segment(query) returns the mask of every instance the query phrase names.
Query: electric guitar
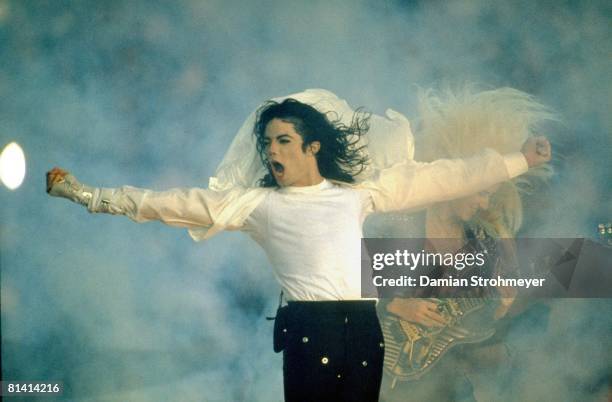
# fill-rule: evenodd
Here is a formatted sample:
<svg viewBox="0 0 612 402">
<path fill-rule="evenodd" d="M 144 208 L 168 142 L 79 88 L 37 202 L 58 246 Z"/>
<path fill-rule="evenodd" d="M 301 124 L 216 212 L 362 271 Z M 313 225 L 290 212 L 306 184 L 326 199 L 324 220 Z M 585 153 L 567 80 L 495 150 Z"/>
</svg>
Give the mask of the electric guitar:
<svg viewBox="0 0 612 402">
<path fill-rule="evenodd" d="M 438 310 L 449 324 L 441 328 L 428 328 L 411 322 L 405 321 L 385 311 L 381 324 L 385 345 L 384 369 L 393 379 L 392 388 L 398 380 L 407 381 L 419 379 L 438 363 L 441 358 L 455 345 L 481 342 L 491 337 L 495 332 L 493 325 L 493 309 L 489 299 L 479 298 L 457 298 L 453 299 L 430 299 L 438 304 Z"/>
<path fill-rule="evenodd" d="M 393 378 L 392 389 L 398 381 L 418 380 L 436 365 L 447 352 L 457 345 L 482 342 L 495 334 L 494 315 L 499 295 L 488 294 L 479 289 L 475 289 L 468 291 L 463 291 L 455 297 L 441 299 L 435 298 L 429 300 L 437 303 L 439 312 L 448 324 L 440 328 L 430 328 L 403 320 L 385 310 L 381 314 L 380 321 L 385 343 L 384 371 Z M 480 235 L 465 247 L 463 251 L 484 251 L 495 257 L 489 266 L 489 274 L 499 270 L 501 262 L 494 240 L 490 237 L 484 238 Z M 473 273 L 466 269 L 458 275 L 468 277 Z"/>
</svg>

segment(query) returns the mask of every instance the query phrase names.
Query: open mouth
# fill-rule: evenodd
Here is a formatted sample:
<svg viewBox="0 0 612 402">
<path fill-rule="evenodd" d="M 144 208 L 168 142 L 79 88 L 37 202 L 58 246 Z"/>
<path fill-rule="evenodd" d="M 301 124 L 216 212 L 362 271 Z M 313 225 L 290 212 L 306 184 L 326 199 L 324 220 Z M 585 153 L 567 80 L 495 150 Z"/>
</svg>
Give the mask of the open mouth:
<svg viewBox="0 0 612 402">
<path fill-rule="evenodd" d="M 274 173 L 278 175 L 282 175 L 284 171 L 284 166 L 280 163 L 276 161 L 270 161 L 270 165 Z"/>
</svg>

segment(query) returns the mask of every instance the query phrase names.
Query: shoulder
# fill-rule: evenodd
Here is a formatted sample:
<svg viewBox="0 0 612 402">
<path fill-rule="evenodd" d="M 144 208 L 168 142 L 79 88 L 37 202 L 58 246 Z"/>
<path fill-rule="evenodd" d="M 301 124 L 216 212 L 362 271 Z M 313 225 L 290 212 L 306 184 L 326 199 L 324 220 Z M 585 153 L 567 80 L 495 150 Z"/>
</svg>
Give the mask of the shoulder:
<svg viewBox="0 0 612 402">
<path fill-rule="evenodd" d="M 365 197 L 369 197 L 369 193 L 367 189 L 363 187 L 360 183 L 349 183 L 333 180 L 329 180 L 332 184 L 334 189 L 339 192 L 355 197 L 361 198 Z"/>
</svg>

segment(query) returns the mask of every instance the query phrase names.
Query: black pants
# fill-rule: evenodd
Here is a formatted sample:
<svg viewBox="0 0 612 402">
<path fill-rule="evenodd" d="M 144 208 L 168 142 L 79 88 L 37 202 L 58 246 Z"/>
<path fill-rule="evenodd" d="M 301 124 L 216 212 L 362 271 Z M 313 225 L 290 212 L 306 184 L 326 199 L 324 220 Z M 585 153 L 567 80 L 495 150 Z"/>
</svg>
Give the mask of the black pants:
<svg viewBox="0 0 612 402">
<path fill-rule="evenodd" d="M 285 400 L 289 402 L 352 401 L 377 401 L 381 384 L 384 349 L 383 338 L 373 301 L 339 301 L 337 302 L 289 302 L 287 327 L 288 333 L 283 365 Z"/>
</svg>

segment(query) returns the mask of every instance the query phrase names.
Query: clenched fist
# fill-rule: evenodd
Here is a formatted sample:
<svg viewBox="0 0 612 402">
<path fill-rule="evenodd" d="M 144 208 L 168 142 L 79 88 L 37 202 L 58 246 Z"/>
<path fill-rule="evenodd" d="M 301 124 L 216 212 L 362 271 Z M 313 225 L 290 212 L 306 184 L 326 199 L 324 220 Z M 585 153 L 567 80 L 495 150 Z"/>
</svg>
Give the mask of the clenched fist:
<svg viewBox="0 0 612 402">
<path fill-rule="evenodd" d="M 88 206 L 89 202 L 92 198 L 94 189 L 82 184 L 73 176 L 69 172 L 57 167 L 55 167 L 46 174 L 46 190 L 48 194 L 52 196 L 66 198 L 81 205 Z"/>
<path fill-rule="evenodd" d="M 527 161 L 529 168 L 536 167 L 540 165 L 550 161 L 552 156 L 551 151 L 551 146 L 548 140 L 543 136 L 537 136 L 528 138 L 523 145 L 521 151 L 524 155 Z"/>
<path fill-rule="evenodd" d="M 54 184 L 62 183 L 65 179 L 65 177 L 70 173 L 58 167 L 55 167 L 46 173 L 46 181 L 47 185 L 46 190 L 49 194 Z"/>
</svg>

